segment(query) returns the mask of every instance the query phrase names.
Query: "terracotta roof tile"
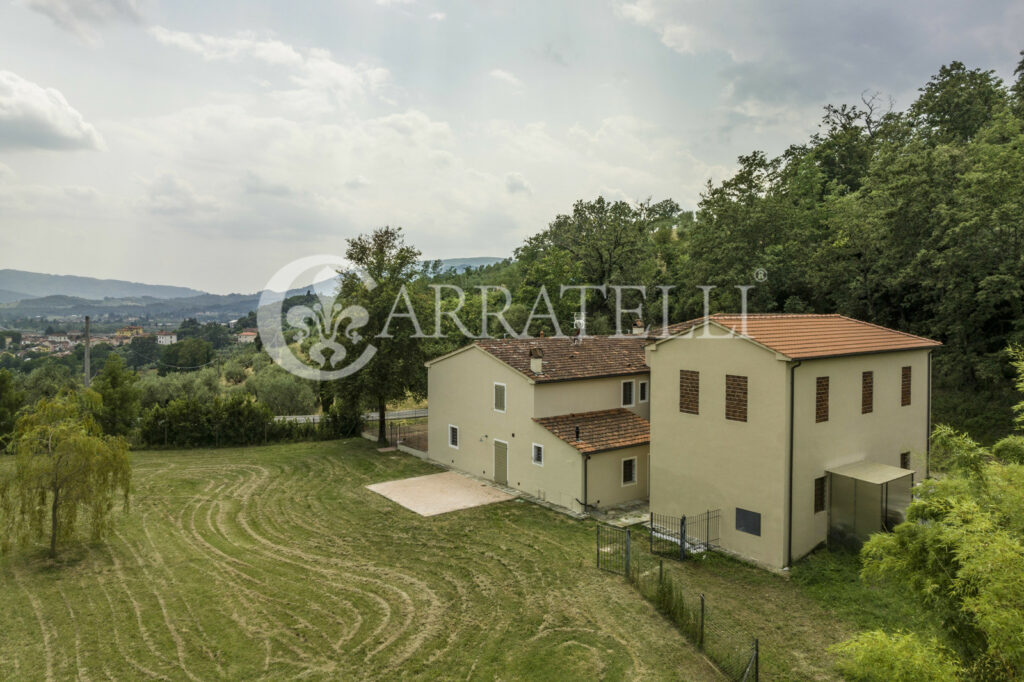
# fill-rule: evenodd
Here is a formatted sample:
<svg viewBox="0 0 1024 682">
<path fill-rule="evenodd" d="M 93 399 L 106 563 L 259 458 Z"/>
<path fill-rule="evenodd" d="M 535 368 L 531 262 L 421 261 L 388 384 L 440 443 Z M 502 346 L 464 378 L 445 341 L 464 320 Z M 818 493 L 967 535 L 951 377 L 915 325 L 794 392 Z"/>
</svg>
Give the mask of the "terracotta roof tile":
<svg viewBox="0 0 1024 682">
<path fill-rule="evenodd" d="M 649 373 L 644 351 L 647 339 L 641 336 L 623 337 L 594 336 L 584 338 L 578 346 L 569 338 L 497 339 L 484 339 L 476 341 L 476 345 L 510 366 L 538 382 L 560 381 L 611 376 L 622 376 Z M 542 373 L 536 374 L 531 370 L 530 350 L 538 347 L 543 353 Z"/>
<path fill-rule="evenodd" d="M 839 315 L 779 314 L 714 314 L 710 319 L 792 359 L 806 359 L 891 351 L 941 347 L 940 342 Z M 670 334 L 681 334 L 707 319 L 703 317 L 668 327 Z"/>
<path fill-rule="evenodd" d="M 648 420 L 624 408 L 613 409 L 574 414 L 569 414 L 533 419 L 539 424 L 582 453 L 588 454 L 646 444 L 650 443 L 650 424 Z M 579 427 L 579 440 L 576 439 L 576 427 Z"/>
</svg>

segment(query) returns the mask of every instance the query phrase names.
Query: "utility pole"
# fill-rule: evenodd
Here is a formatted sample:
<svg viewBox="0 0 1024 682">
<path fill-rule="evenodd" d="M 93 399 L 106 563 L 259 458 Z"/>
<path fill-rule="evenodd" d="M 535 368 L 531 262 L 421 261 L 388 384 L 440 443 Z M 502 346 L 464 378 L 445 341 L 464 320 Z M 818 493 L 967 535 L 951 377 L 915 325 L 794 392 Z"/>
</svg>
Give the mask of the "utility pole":
<svg viewBox="0 0 1024 682">
<path fill-rule="evenodd" d="M 87 314 L 85 317 L 85 340 L 84 363 L 84 385 L 87 389 L 90 385 L 90 378 L 91 374 L 90 367 L 90 352 L 91 348 L 90 329 L 90 318 Z"/>
</svg>

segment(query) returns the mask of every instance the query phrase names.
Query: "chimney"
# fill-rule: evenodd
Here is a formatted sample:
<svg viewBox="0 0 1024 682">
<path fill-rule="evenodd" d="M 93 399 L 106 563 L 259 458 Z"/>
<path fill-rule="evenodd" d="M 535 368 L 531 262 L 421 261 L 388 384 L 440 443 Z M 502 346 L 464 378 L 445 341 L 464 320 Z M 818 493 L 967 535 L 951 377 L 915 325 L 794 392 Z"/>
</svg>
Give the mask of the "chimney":
<svg viewBox="0 0 1024 682">
<path fill-rule="evenodd" d="M 575 439 L 576 441 L 580 441 L 580 427 L 576 425 L 575 430 Z"/>
<path fill-rule="evenodd" d="M 645 334 L 646 330 L 642 319 L 636 319 L 633 325 L 632 332 L 633 335 L 641 335 Z"/>
<path fill-rule="evenodd" d="M 530 369 L 535 374 L 543 374 L 543 350 L 540 348 L 535 346 L 530 349 Z"/>
</svg>

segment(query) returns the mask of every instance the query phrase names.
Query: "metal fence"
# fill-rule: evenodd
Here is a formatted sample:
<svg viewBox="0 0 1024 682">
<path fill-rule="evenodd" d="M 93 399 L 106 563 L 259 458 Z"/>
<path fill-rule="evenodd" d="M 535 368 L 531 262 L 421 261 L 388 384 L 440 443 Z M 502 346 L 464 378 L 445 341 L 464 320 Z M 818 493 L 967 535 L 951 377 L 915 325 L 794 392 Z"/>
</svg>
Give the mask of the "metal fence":
<svg viewBox="0 0 1024 682">
<path fill-rule="evenodd" d="M 650 512 L 650 528 L 649 551 L 654 554 L 685 560 L 689 554 L 702 553 L 714 549 L 719 541 L 719 532 L 720 510 L 707 510 L 699 515 L 676 517 Z"/>
<path fill-rule="evenodd" d="M 630 564 L 631 541 L 629 529 L 621 528 L 599 524 L 596 531 L 597 545 L 597 568 L 623 575 L 627 575 Z"/>
<path fill-rule="evenodd" d="M 642 596 L 677 625 L 680 631 L 714 662 L 728 678 L 742 682 L 759 680 L 759 641 L 745 633 L 725 616 L 719 616 L 711 607 L 704 595 L 687 592 L 670 573 L 666 573 L 663 560 L 653 554 L 656 548 L 665 549 L 671 558 L 682 558 L 694 547 L 701 547 L 701 552 L 713 548 L 717 541 L 718 509 L 693 517 L 672 517 L 652 515 L 650 539 L 651 555 L 638 550 L 645 544 L 633 547 L 630 529 L 598 524 L 596 529 L 597 547 L 597 567 L 626 577 Z M 694 520 L 702 525 L 702 531 L 689 532 Z"/>
<path fill-rule="evenodd" d="M 744 632 L 725 616 L 719 615 L 705 595 L 687 592 L 671 574 L 665 571 L 663 560 L 646 554 L 634 552 L 628 572 L 627 577 L 640 594 L 677 625 L 681 632 L 697 646 L 730 679 L 739 681 L 758 680 L 759 670 L 759 645 L 757 639 Z"/>
<path fill-rule="evenodd" d="M 410 421 L 404 420 L 386 421 L 385 426 L 385 436 L 390 447 L 401 445 L 423 452 L 427 452 L 428 434 L 428 423 L 422 420 Z M 378 438 L 378 420 L 368 420 L 364 422 L 363 431 L 364 436 L 374 439 Z"/>
</svg>

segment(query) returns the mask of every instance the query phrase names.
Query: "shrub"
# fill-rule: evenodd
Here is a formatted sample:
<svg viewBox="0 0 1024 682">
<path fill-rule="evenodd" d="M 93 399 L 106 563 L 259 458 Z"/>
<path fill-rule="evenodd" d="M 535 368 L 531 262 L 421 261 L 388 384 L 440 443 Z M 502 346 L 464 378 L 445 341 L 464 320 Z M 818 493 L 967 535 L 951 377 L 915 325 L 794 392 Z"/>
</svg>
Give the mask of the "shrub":
<svg viewBox="0 0 1024 682">
<path fill-rule="evenodd" d="M 935 637 L 925 641 L 913 633 L 899 632 L 888 634 L 879 629 L 862 633 L 849 640 L 832 646 L 828 650 L 837 656 L 836 669 L 848 680 L 859 682 L 946 682 L 957 679 L 962 673 L 961 667 Z"/>
<path fill-rule="evenodd" d="M 1004 438 L 995 443 L 992 448 L 993 455 L 1000 461 L 1005 464 L 1024 464 L 1024 436 L 1011 435 Z"/>
</svg>

